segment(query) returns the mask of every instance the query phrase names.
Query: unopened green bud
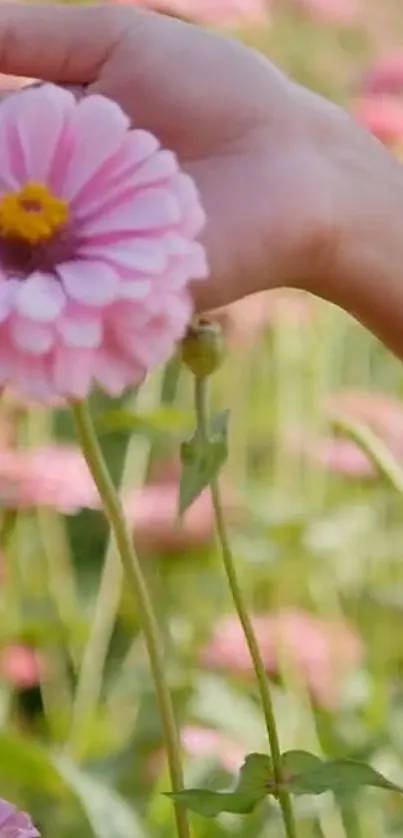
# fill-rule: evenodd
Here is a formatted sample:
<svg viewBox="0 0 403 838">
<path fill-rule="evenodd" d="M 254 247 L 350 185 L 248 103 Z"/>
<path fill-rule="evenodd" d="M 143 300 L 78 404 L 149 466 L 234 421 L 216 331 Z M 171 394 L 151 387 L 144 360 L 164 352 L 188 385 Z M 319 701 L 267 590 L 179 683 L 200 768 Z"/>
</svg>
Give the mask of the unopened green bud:
<svg viewBox="0 0 403 838">
<path fill-rule="evenodd" d="M 181 353 L 182 361 L 195 376 L 199 378 L 204 378 L 209 376 L 213 373 L 221 366 L 225 352 L 224 341 L 221 327 L 218 323 L 203 317 L 194 319 L 189 327 L 181 345 Z"/>
</svg>

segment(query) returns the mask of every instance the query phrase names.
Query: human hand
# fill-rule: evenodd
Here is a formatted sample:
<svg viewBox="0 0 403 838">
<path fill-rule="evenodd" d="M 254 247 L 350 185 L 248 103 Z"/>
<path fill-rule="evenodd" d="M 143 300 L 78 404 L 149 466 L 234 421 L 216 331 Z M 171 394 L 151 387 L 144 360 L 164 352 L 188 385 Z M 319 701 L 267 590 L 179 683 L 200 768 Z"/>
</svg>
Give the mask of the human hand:
<svg viewBox="0 0 403 838">
<path fill-rule="evenodd" d="M 136 126 L 153 131 L 165 145 L 176 151 L 182 164 L 197 182 L 208 217 L 205 239 L 211 266 L 210 281 L 195 285 L 198 308 L 213 308 L 255 291 L 285 285 L 304 288 L 343 305 L 379 333 L 395 350 L 403 354 L 402 325 L 398 312 L 403 309 L 403 285 L 400 281 L 400 265 L 403 254 L 399 222 L 403 214 L 403 179 L 401 167 L 374 138 L 354 124 L 342 110 L 291 82 L 261 56 L 239 44 L 173 19 L 136 8 L 120 7 L 18 6 L 0 5 L 0 71 L 68 84 L 86 85 L 86 92 L 98 92 L 117 100 Z"/>
</svg>

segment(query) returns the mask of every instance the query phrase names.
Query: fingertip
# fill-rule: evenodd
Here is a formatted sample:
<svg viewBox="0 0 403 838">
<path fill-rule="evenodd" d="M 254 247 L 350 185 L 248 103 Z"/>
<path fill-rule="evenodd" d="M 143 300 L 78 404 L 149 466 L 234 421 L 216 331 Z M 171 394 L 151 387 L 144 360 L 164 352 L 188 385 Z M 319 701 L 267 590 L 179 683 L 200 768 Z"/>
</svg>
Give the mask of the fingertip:
<svg viewBox="0 0 403 838">
<path fill-rule="evenodd" d="M 16 76 L 24 76 L 68 83 L 87 83 L 93 81 L 117 39 L 125 30 L 127 23 L 123 11 L 108 5 L 85 7 L 69 6 L 60 4 L 52 5 L 28 5 L 17 3 L 0 3 L 0 72 Z"/>
</svg>

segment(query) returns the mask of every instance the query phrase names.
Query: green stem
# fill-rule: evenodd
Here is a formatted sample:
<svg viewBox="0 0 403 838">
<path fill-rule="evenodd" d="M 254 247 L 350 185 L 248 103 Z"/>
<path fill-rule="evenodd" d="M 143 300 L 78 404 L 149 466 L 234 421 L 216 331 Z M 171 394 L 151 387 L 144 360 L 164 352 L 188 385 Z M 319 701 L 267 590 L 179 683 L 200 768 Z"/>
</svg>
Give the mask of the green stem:
<svg viewBox="0 0 403 838">
<path fill-rule="evenodd" d="M 105 462 L 87 406 L 83 403 L 75 403 L 71 405 L 82 450 L 97 487 L 114 536 L 126 577 L 136 601 L 147 649 L 163 726 L 172 790 L 177 793 L 183 790 L 183 781 L 179 740 L 170 692 L 165 676 L 164 663 L 164 654 L 152 605 L 139 562 L 135 552 L 130 534 L 127 528 L 121 503 Z M 176 825 L 179 838 L 189 838 L 189 827 L 186 812 L 180 804 L 176 803 L 175 808 Z"/>
<path fill-rule="evenodd" d="M 85 734 L 97 709 L 101 695 L 105 665 L 122 595 L 123 570 L 114 539 L 109 537 L 94 609 L 91 618 L 91 624 L 78 676 L 67 751 L 79 762 L 86 750 Z M 150 453 L 150 444 L 148 439 L 134 435 L 129 441 L 120 486 L 120 494 L 140 488 L 149 467 Z M 160 395 L 162 400 L 166 373 L 164 373 L 162 381 L 159 375 L 151 376 L 139 390 L 133 403 L 133 409 L 144 410 L 154 409 Z"/>
<path fill-rule="evenodd" d="M 217 536 L 228 581 L 236 610 L 241 624 L 251 657 L 259 689 L 272 758 L 274 778 L 278 787 L 278 797 L 282 812 L 287 838 L 296 838 L 296 827 L 289 793 L 282 787 L 283 783 L 281 764 L 281 753 L 271 694 L 264 665 L 253 628 L 239 583 L 226 529 L 225 519 L 218 481 L 214 479 L 211 483 L 211 493 L 215 519 Z M 208 444 L 207 396 L 207 378 L 195 378 L 195 400 L 199 437 L 202 444 Z"/>
</svg>

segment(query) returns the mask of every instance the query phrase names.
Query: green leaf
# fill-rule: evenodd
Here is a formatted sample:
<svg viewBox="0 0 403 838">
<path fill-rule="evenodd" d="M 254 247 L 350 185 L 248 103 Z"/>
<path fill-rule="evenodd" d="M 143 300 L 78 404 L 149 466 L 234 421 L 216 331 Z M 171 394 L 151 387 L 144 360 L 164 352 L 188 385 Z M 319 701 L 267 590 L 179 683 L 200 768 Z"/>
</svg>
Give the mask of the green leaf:
<svg viewBox="0 0 403 838">
<path fill-rule="evenodd" d="M 122 432 L 129 431 L 153 438 L 163 435 L 170 435 L 182 437 L 189 432 L 192 424 L 192 417 L 190 413 L 170 406 L 162 406 L 150 413 L 138 413 L 128 410 L 118 410 L 108 411 L 98 420 L 97 425 L 100 430 L 106 432 Z"/>
<path fill-rule="evenodd" d="M 170 793 L 165 795 L 180 802 L 189 810 L 209 818 L 215 817 L 224 811 L 237 814 L 247 814 L 253 811 L 258 804 L 267 796 L 267 782 L 272 772 L 272 763 L 268 756 L 260 754 L 250 754 L 246 758 L 241 770 L 237 786 L 233 791 L 223 792 L 216 792 L 200 789 L 190 789 L 176 794 Z"/>
<path fill-rule="evenodd" d="M 68 759 L 63 756 L 57 756 L 53 761 L 64 781 L 79 801 L 91 826 L 93 833 L 98 838 L 147 838 L 145 828 L 133 811 L 118 793 L 98 779 L 81 770 Z"/>
<path fill-rule="evenodd" d="M 228 455 L 228 433 L 229 411 L 224 411 L 212 419 L 207 441 L 202 443 L 198 431 L 191 440 L 183 443 L 181 447 L 181 459 L 182 467 L 179 498 L 179 513 L 181 517 L 197 498 L 211 483 L 215 479 L 226 460 Z"/>
<path fill-rule="evenodd" d="M 364 787 L 377 787 L 403 794 L 403 789 L 388 780 L 370 766 L 354 760 L 342 759 L 327 761 L 322 760 L 318 757 L 303 751 L 291 751 L 282 755 L 282 768 L 287 788 L 295 795 L 318 795 L 330 791 L 338 795 L 352 794 Z"/>
<path fill-rule="evenodd" d="M 0 779 L 3 775 L 7 781 L 14 782 L 18 786 L 24 786 L 33 791 L 38 790 L 50 795 L 57 794 L 63 789 L 59 777 L 46 750 L 42 748 L 27 737 L 20 737 L 14 733 L 0 732 Z"/>
</svg>

